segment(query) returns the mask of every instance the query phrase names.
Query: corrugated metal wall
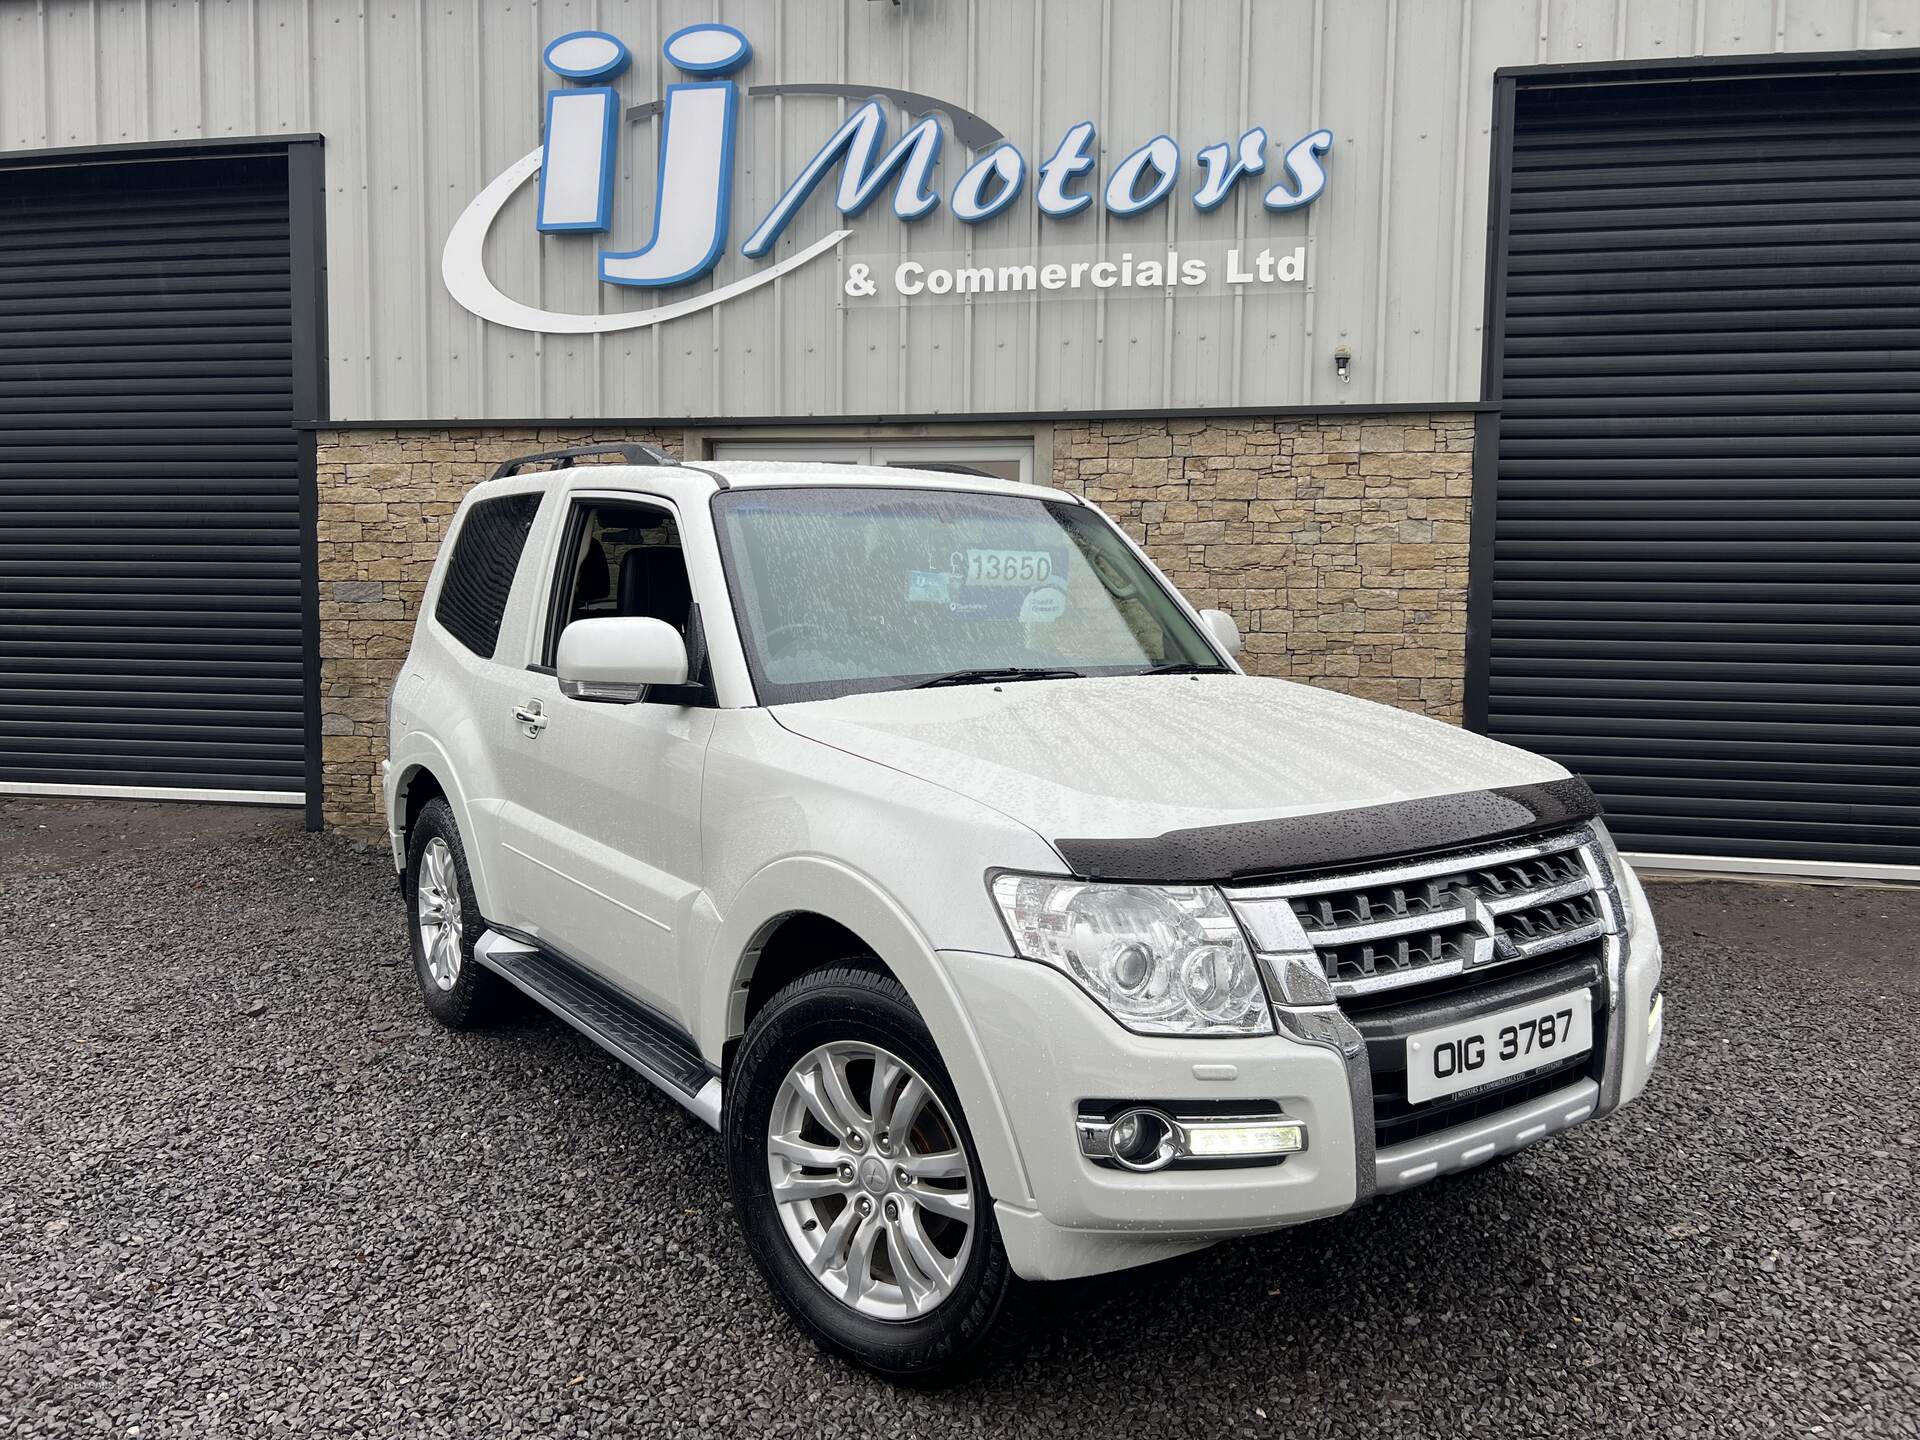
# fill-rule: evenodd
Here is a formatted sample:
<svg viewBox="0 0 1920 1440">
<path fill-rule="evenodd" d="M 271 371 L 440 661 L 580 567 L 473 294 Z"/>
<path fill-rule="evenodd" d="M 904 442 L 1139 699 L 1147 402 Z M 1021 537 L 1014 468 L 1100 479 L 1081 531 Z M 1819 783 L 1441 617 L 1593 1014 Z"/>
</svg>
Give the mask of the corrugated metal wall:
<svg viewBox="0 0 1920 1440">
<path fill-rule="evenodd" d="M 915 413 L 1451 401 L 1478 397 L 1491 75 L 1500 65 L 1920 44 L 1920 0 L 937 0 L 807 0 L 385 0 L 0 0 L 0 146 L 9 149 L 316 131 L 327 137 L 332 409 L 336 419 Z M 658 44 L 678 26 L 716 18 L 744 29 L 757 46 L 748 84 L 826 81 L 896 86 L 949 99 L 994 122 L 1037 163 L 1072 121 L 1095 119 L 1106 165 L 1163 128 L 1193 150 L 1261 123 L 1281 145 L 1323 124 L 1338 136 L 1325 195 L 1303 213 L 1270 217 L 1245 198 L 1203 217 L 1183 198 L 1130 222 L 1101 219 L 1097 208 L 1038 232 L 1029 198 L 972 232 L 943 212 L 907 228 L 879 204 L 858 220 L 844 258 L 886 261 L 904 240 L 923 258 L 1094 242 L 1223 247 L 1239 236 L 1310 245 L 1311 289 L 1221 298 L 1046 295 L 1034 301 L 842 306 L 836 269 L 824 261 L 720 308 L 650 330 L 598 337 L 541 337 L 485 325 L 456 306 L 439 283 L 439 253 L 452 220 L 489 179 L 538 143 L 544 40 L 576 28 L 607 28 L 626 39 L 637 61 L 619 82 L 626 104 L 656 98 L 669 78 Z M 489 263 L 517 297 L 557 310 L 647 305 L 598 284 L 584 236 L 536 238 L 524 190 L 497 226 Z M 747 101 L 733 245 L 837 123 L 844 101 L 792 97 Z M 623 129 L 615 242 L 638 243 L 652 193 L 652 123 Z M 818 236 L 837 218 L 818 196 L 790 234 Z M 1336 381 L 1330 357 L 1343 344 L 1355 355 L 1351 384 Z M 714 277 L 723 284 L 753 268 L 732 253 Z M 941 172 L 949 188 L 961 167 L 950 145 Z"/>
</svg>

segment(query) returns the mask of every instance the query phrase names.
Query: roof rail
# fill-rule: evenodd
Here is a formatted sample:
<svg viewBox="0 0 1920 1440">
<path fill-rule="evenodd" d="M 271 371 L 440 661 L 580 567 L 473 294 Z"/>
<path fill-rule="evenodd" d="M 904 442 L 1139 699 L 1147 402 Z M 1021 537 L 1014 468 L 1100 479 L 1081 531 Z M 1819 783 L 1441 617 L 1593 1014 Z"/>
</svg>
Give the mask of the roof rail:
<svg viewBox="0 0 1920 1440">
<path fill-rule="evenodd" d="M 504 461 L 489 478 L 497 479 L 517 475 L 528 467 L 547 462 L 552 469 L 571 468 L 582 458 L 600 455 L 620 455 L 629 465 L 678 466 L 679 462 L 658 447 L 641 443 L 619 442 L 567 448 L 525 455 Z"/>
</svg>

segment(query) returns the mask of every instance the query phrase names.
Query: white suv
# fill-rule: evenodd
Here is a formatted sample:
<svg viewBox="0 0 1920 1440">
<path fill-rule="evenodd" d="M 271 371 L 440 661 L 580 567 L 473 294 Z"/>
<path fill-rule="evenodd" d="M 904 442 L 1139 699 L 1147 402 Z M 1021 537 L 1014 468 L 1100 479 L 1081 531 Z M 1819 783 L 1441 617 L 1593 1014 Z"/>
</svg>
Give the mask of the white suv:
<svg viewBox="0 0 1920 1440">
<path fill-rule="evenodd" d="M 789 1312 L 817 1339 L 891 1377 L 931 1383 L 975 1366 L 1030 1282 L 1096 1274 L 1311 1219 L 1498 1157 L 1633 1099 L 1661 1044 L 1660 947 L 1640 884 L 1613 848 L 1587 786 L 1547 760 L 1396 709 L 1238 670 L 1234 621 L 1192 608 L 1118 528 L 1075 495 L 972 475 L 801 463 L 682 464 L 645 447 L 619 445 L 512 461 L 465 500 L 435 566 L 393 702 L 384 794 L 425 1004 L 445 1024 L 470 1024 L 511 985 L 558 1014 L 724 1135 L 732 1193 L 749 1249 Z"/>
</svg>

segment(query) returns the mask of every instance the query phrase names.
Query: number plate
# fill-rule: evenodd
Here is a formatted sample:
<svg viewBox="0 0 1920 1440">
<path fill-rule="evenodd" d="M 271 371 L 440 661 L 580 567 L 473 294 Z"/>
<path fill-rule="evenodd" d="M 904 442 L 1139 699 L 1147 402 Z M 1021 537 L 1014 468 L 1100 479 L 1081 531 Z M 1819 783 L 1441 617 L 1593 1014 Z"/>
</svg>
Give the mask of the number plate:
<svg viewBox="0 0 1920 1440">
<path fill-rule="evenodd" d="M 1408 1100 L 1416 1103 L 1496 1083 L 1589 1051 L 1593 1044 L 1590 994 L 1583 990 L 1513 1007 L 1469 1021 L 1417 1033 L 1407 1039 Z"/>
</svg>

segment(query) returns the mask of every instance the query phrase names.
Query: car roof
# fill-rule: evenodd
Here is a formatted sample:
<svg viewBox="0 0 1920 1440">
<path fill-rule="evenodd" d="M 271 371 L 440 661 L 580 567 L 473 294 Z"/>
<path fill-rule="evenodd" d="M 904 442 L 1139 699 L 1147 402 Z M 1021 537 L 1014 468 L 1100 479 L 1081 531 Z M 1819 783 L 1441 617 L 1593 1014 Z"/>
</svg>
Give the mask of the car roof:
<svg viewBox="0 0 1920 1440">
<path fill-rule="evenodd" d="M 635 489 L 644 491 L 679 490 L 691 481 L 710 489 L 790 488 L 797 486 L 851 486 L 900 489 L 932 489 L 1025 496 L 1042 499 L 1079 499 L 1068 492 L 1049 487 L 1009 481 L 996 476 L 952 471 L 803 460 L 757 459 L 695 462 L 665 466 L 592 463 L 545 471 L 532 471 L 485 484 L 484 488 L 523 489 L 559 481 L 571 488 Z"/>
</svg>

